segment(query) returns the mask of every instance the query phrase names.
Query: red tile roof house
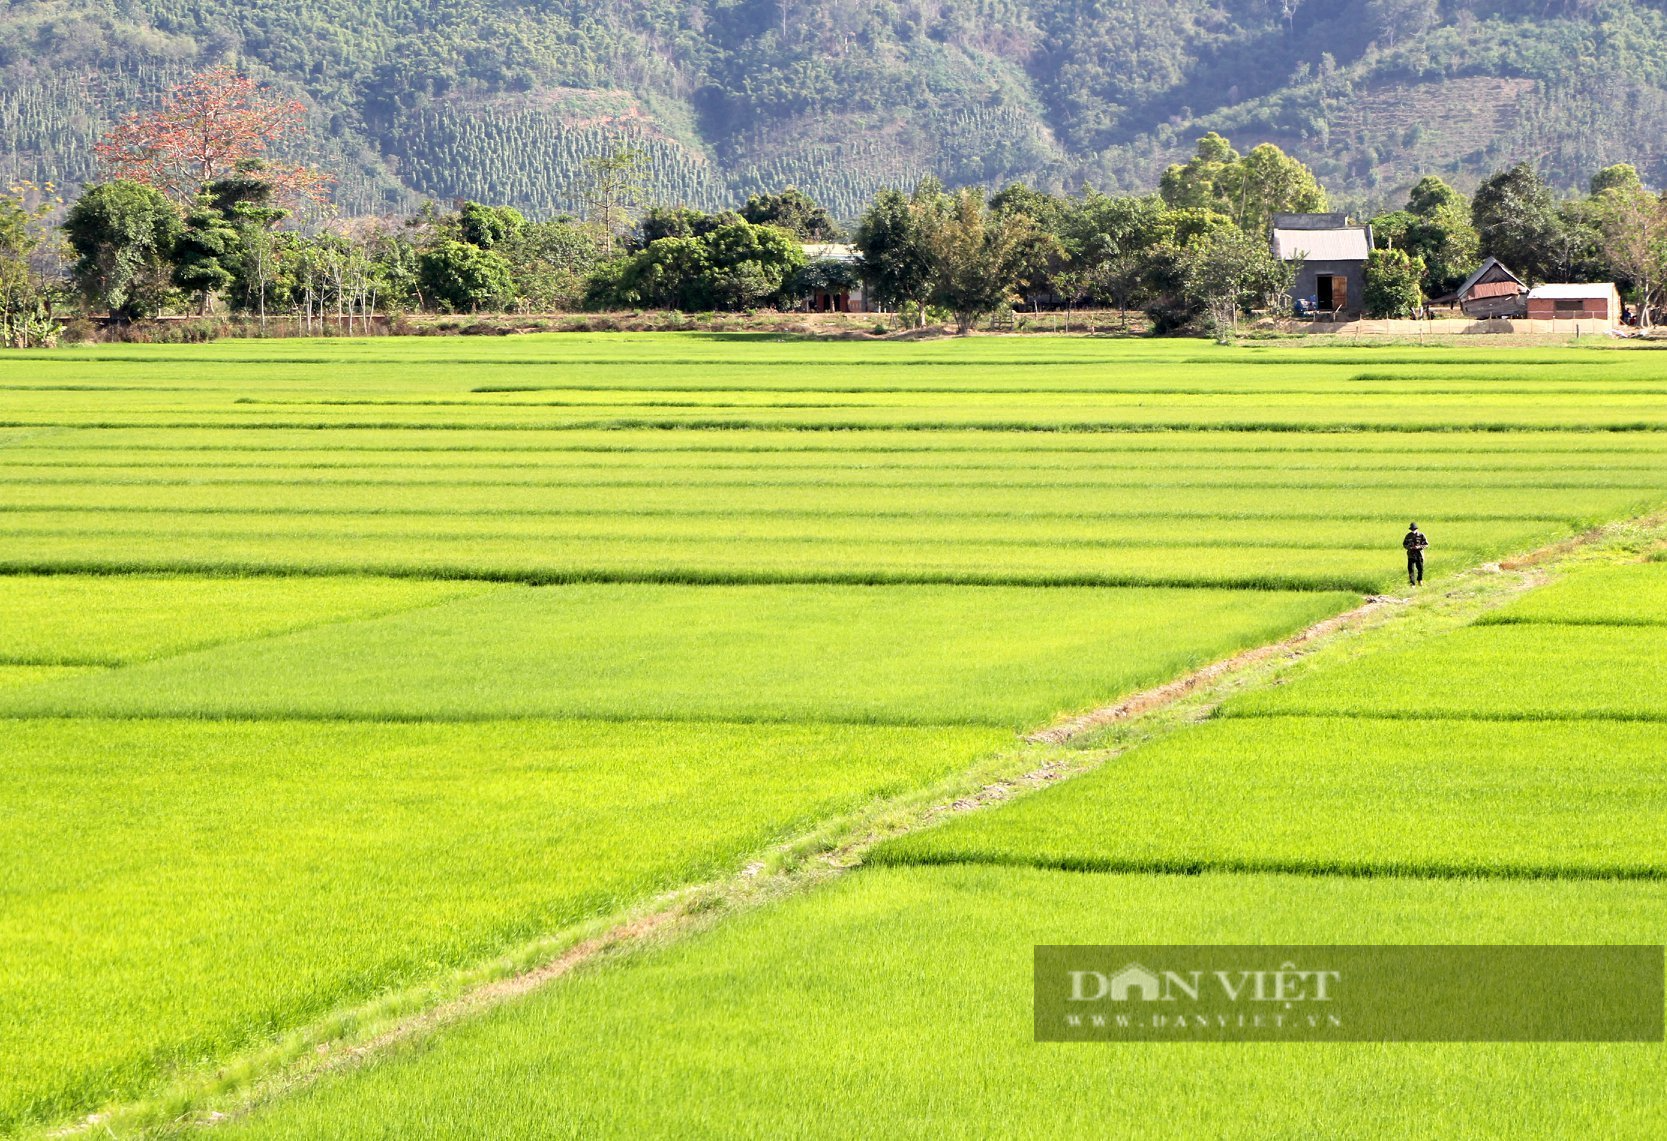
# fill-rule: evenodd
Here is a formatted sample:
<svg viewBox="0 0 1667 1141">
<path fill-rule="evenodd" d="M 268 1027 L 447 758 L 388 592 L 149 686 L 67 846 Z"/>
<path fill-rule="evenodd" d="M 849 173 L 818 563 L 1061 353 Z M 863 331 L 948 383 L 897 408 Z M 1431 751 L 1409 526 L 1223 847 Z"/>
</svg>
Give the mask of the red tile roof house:
<svg viewBox="0 0 1667 1141">
<path fill-rule="evenodd" d="M 1621 304 L 1617 286 L 1612 283 L 1555 283 L 1538 286 L 1529 291 L 1527 299 L 1527 317 L 1532 320 L 1593 320 L 1610 324 L 1618 324 L 1621 314 Z"/>
</svg>

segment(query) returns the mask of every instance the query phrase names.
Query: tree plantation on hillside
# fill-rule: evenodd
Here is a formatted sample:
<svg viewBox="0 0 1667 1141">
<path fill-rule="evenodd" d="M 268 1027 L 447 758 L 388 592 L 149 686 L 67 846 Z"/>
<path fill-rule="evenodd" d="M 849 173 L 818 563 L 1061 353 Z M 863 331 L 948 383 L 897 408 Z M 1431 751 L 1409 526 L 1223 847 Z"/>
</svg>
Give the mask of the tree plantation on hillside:
<svg viewBox="0 0 1667 1141">
<path fill-rule="evenodd" d="M 1053 195 L 1016 183 L 989 197 L 972 188 L 953 193 L 926 177 L 910 193 L 884 188 L 867 204 L 846 245 L 829 211 L 794 187 L 752 195 L 740 209 L 715 213 L 651 202 L 645 185 L 653 156 L 632 148 L 587 159 L 584 216 L 532 221 L 516 208 L 465 201 L 445 212 L 430 204 L 405 220 L 362 219 L 325 228 L 297 227 L 293 206 L 321 193 L 325 175 L 268 158 L 268 143 L 292 126 L 296 111 L 228 70 L 201 74 L 172 92 L 162 112 L 127 120 L 101 147 L 115 180 L 87 186 L 54 232 L 50 202 L 0 201 L 0 341 L 17 348 L 53 344 L 61 335 L 59 311 L 97 315 L 122 337 L 133 320 L 186 310 L 236 313 L 259 333 L 359 331 L 409 312 L 541 312 L 570 307 L 696 311 L 851 307 L 896 312 L 907 325 L 951 319 L 960 333 L 1016 304 L 1111 307 L 1143 310 L 1152 331 L 1232 335 L 1243 315 L 1333 304 L 1293 296 L 1305 248 L 1281 249 L 1275 220 L 1296 215 L 1324 221 L 1328 195 L 1308 168 L 1269 143 L 1241 154 L 1214 132 L 1200 139 L 1192 159 L 1168 167 L 1156 196 Z M 1559 200 L 1531 167 L 1521 163 L 1487 178 L 1469 201 L 1436 176 L 1420 180 L 1402 209 L 1375 218 L 1355 311 L 1370 317 L 1410 317 L 1469 279 L 1480 257 L 1494 258 L 1520 282 L 1615 280 L 1636 305 L 1638 324 L 1652 325 L 1667 287 L 1667 198 L 1648 189 L 1630 164 L 1607 166 L 1591 179 L 1590 195 Z M 212 337 L 218 327 L 207 323 L 168 332 L 185 340 Z"/>
</svg>

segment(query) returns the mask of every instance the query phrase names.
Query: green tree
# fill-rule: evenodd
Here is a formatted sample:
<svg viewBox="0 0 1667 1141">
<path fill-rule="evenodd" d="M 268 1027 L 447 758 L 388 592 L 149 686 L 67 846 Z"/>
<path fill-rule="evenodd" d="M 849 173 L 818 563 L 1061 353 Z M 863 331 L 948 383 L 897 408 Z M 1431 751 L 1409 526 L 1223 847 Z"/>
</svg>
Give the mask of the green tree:
<svg viewBox="0 0 1667 1141">
<path fill-rule="evenodd" d="M 755 225 L 738 218 L 719 227 L 704 237 L 709 268 L 702 286 L 716 308 L 741 309 L 756 306 L 776 299 L 794 273 L 803 268 L 806 259 L 800 244 L 790 232 L 768 225 Z"/>
<path fill-rule="evenodd" d="M 68 212 L 63 226 L 77 259 L 72 272 L 76 284 L 90 306 L 106 309 L 119 320 L 129 320 L 158 313 L 167 302 L 172 276 L 171 254 L 183 228 L 173 205 L 156 189 L 136 182 L 114 181 L 87 187 Z"/>
<path fill-rule="evenodd" d="M 1424 274 L 1423 262 L 1403 249 L 1378 248 L 1371 251 L 1366 262 L 1363 307 L 1368 318 L 1405 318 L 1414 316 L 1422 306 L 1423 298 L 1421 285 Z"/>
<path fill-rule="evenodd" d="M 1621 163 L 1605 167 L 1591 178 L 1589 188 L 1590 195 L 1595 198 L 1610 190 L 1621 191 L 1629 191 L 1642 188 L 1642 183 L 1636 168 L 1631 164 Z"/>
<path fill-rule="evenodd" d="M 998 218 L 1027 218 L 1032 224 L 1016 255 L 1019 280 L 1024 283 L 1024 292 L 1031 297 L 1046 294 L 1064 295 L 1071 300 L 1083 286 L 1084 278 L 1072 272 L 1071 258 L 1062 236 L 1072 205 L 1067 199 L 1014 182 L 989 199 L 988 212 Z"/>
<path fill-rule="evenodd" d="M 1460 194 L 1439 177 L 1430 176 L 1421 180 L 1410 193 L 1406 209 L 1379 216 L 1372 222 L 1375 243 L 1380 247 L 1404 250 L 1424 264 L 1422 288 L 1427 295 L 1438 296 L 1451 292 L 1473 271 L 1478 262 L 1478 237 L 1471 220 L 1470 206 Z"/>
<path fill-rule="evenodd" d="M 1660 307 L 1667 298 L 1667 195 L 1652 194 L 1636 181 L 1617 180 L 1595 195 L 1592 202 L 1605 254 L 1619 275 L 1631 284 L 1639 304 L 1641 328 L 1651 328 L 1654 309 Z"/>
<path fill-rule="evenodd" d="M 1125 312 L 1142 301 L 1150 251 L 1162 238 L 1163 201 L 1155 196 L 1107 196 L 1090 190 L 1069 210 L 1061 222 L 1061 240 L 1085 295 L 1091 300 L 1112 303 Z"/>
<path fill-rule="evenodd" d="M 1225 194 L 1224 212 L 1242 229 L 1249 233 L 1263 236 L 1270 228 L 1274 214 L 1284 212 L 1321 212 L 1327 208 L 1327 196 L 1310 169 L 1272 144 L 1261 144 L 1247 154 L 1227 172 L 1220 188 Z"/>
<path fill-rule="evenodd" d="M 1159 193 L 1165 204 L 1172 208 L 1214 209 L 1227 198 L 1228 171 L 1239 162 L 1239 155 L 1226 138 L 1212 131 L 1197 140 L 1194 156 L 1184 164 L 1171 164 L 1160 178 Z"/>
<path fill-rule="evenodd" d="M 1528 281 L 1546 281 L 1557 265 L 1562 225 L 1552 192 L 1529 164 L 1520 163 L 1485 179 L 1472 198 L 1472 222 L 1478 235 L 1480 255 L 1494 257 Z"/>
<path fill-rule="evenodd" d="M 452 312 L 474 312 L 507 307 L 513 299 L 514 286 L 510 266 L 502 254 L 459 241 L 443 240 L 423 251 L 418 259 L 418 279 L 424 296 L 432 303 Z"/>
<path fill-rule="evenodd" d="M 242 251 L 238 230 L 205 198 L 200 198 L 197 207 L 188 214 L 172 251 L 173 268 L 172 279 L 176 286 L 199 297 L 199 313 L 206 315 L 212 311 L 214 298 L 233 284 L 236 276 L 233 268 Z"/>
<path fill-rule="evenodd" d="M 708 268 L 706 245 L 701 239 L 691 236 L 673 236 L 654 239 L 636 253 L 601 266 L 592 277 L 587 293 L 587 304 L 597 308 L 640 306 L 659 308 L 692 309 L 699 303 L 697 284 L 704 281 Z"/>
<path fill-rule="evenodd" d="M 777 300 L 806 261 L 800 244 L 791 234 L 776 227 L 753 225 L 733 212 L 712 216 L 672 216 L 660 218 L 687 232 L 656 238 L 632 254 L 599 267 L 587 288 L 586 302 L 594 306 L 647 306 L 692 310 L 748 308 Z"/>
<path fill-rule="evenodd" d="M 45 204 L 30 209 L 21 198 L 0 194 L 0 347 L 23 348 L 48 347 L 56 342 L 59 326 L 53 318 L 54 290 L 38 278 L 31 265 L 31 256 L 42 242 L 37 228 L 50 210 Z"/>
<path fill-rule="evenodd" d="M 781 192 L 751 195 L 740 212 L 745 220 L 755 225 L 771 225 L 786 231 L 803 242 L 831 242 L 839 239 L 840 231 L 827 209 L 796 187 L 790 186 Z"/>
<path fill-rule="evenodd" d="M 612 257 L 618 236 L 624 232 L 643 197 L 648 158 L 644 151 L 624 146 L 607 154 L 586 159 L 584 163 L 586 175 L 584 194 L 587 222 L 595 228 L 605 257 Z"/>
<path fill-rule="evenodd" d="M 1198 140 L 1194 157 L 1185 164 L 1170 165 L 1160 180 L 1160 194 L 1165 204 L 1178 209 L 1205 209 L 1224 215 L 1245 231 L 1261 235 L 1268 229 L 1274 213 L 1324 211 L 1328 202 L 1324 191 L 1310 169 L 1271 144 L 1261 144 L 1242 158 L 1222 135 L 1212 132 Z"/>
<path fill-rule="evenodd" d="M 465 201 L 458 212 L 458 229 L 461 240 L 484 250 L 492 249 L 514 238 L 527 224 L 523 214 L 511 206 L 488 206 L 472 201 Z"/>
<path fill-rule="evenodd" d="M 654 207 L 646 211 L 638 223 L 632 248 L 641 249 L 662 238 L 672 237 L 689 238 L 701 236 L 714 225 L 713 217 L 690 207 L 680 205 Z"/>
<path fill-rule="evenodd" d="M 1038 228 L 1028 215 L 1016 213 L 997 214 L 987 209 L 981 192 L 969 189 L 956 193 L 948 210 L 924 215 L 921 241 L 931 267 L 933 284 L 932 300 L 953 312 L 958 332 L 965 335 L 979 319 L 1013 302 L 1016 290 L 1025 284 L 1027 249 Z"/>
<path fill-rule="evenodd" d="M 924 242 L 919 196 L 914 202 L 895 189 L 885 189 L 878 194 L 862 217 L 855 236 L 855 245 L 861 256 L 860 268 L 870 294 L 881 305 L 896 308 L 912 305 L 923 308 L 931 294 L 933 283 L 933 265 Z"/>
<path fill-rule="evenodd" d="M 567 220 L 527 223 L 498 247 L 510 264 L 517 302 L 534 312 L 569 308 L 581 302 L 584 294 L 585 280 L 596 267 L 600 253 L 594 233 Z"/>
<path fill-rule="evenodd" d="M 1410 190 L 1407 209 L 1411 214 L 1422 217 L 1431 217 L 1447 207 L 1468 208 L 1468 203 L 1459 192 L 1439 176 L 1425 176 Z"/>
<path fill-rule="evenodd" d="M 1229 340 L 1236 332 L 1241 312 L 1275 303 L 1290 290 L 1294 267 L 1273 256 L 1267 240 L 1233 227 L 1220 227 L 1191 240 L 1181 249 L 1180 266 L 1184 291 L 1192 305 L 1205 316 L 1206 329 L 1219 340 Z"/>
</svg>

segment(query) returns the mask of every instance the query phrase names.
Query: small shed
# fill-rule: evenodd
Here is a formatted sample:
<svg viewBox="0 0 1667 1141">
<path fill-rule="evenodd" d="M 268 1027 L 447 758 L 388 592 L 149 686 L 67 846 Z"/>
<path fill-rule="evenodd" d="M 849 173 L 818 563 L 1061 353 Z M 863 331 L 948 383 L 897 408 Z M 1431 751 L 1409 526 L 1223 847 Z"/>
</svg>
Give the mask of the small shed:
<svg viewBox="0 0 1667 1141">
<path fill-rule="evenodd" d="M 1474 273 L 1453 293 L 1431 300 L 1434 305 L 1458 306 L 1466 316 L 1476 319 L 1523 317 L 1526 313 L 1525 299 L 1530 288 L 1519 278 L 1494 257 L 1488 257 Z"/>
<path fill-rule="evenodd" d="M 1271 241 L 1274 255 L 1284 261 L 1301 261 L 1293 287 L 1293 295 L 1303 307 L 1334 316 L 1358 315 L 1364 299 L 1365 265 L 1373 244 L 1371 226 L 1351 223 L 1345 214 L 1278 214 L 1273 217 Z"/>
<path fill-rule="evenodd" d="M 1621 304 L 1617 286 L 1613 283 L 1552 283 L 1535 287 L 1527 294 L 1527 315 L 1529 319 L 1573 319 L 1594 320 L 1612 324 L 1618 323 L 1621 313 Z"/>
</svg>

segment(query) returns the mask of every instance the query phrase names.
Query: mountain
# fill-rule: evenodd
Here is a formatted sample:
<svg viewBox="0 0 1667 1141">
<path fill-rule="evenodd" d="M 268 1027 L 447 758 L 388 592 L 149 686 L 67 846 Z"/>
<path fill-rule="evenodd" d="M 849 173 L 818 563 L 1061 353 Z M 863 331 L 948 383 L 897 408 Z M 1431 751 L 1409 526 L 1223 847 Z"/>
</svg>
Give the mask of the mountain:
<svg viewBox="0 0 1667 1141">
<path fill-rule="evenodd" d="M 225 61 L 308 102 L 312 123 L 300 155 L 337 173 L 339 206 L 349 214 L 408 209 L 427 196 L 510 202 L 539 215 L 575 209 L 583 159 L 629 142 L 650 152 L 654 197 L 710 208 L 795 183 L 850 219 L 875 190 L 935 173 L 950 185 L 1025 180 L 1049 189 L 1145 190 L 1203 131 L 1219 129 L 1243 149 L 1271 140 L 1311 165 L 1341 204 L 1365 208 L 1390 201 L 1421 174 L 1440 173 L 1463 185 L 1508 162 L 1531 159 L 1556 183 L 1573 187 L 1608 162 L 1631 161 L 1656 185 L 1667 181 L 1667 0 L 607 0 L 357 0 L 0 0 L 0 176 L 74 184 L 97 176 L 90 148 L 115 113 L 145 104 L 190 71 Z"/>
</svg>

